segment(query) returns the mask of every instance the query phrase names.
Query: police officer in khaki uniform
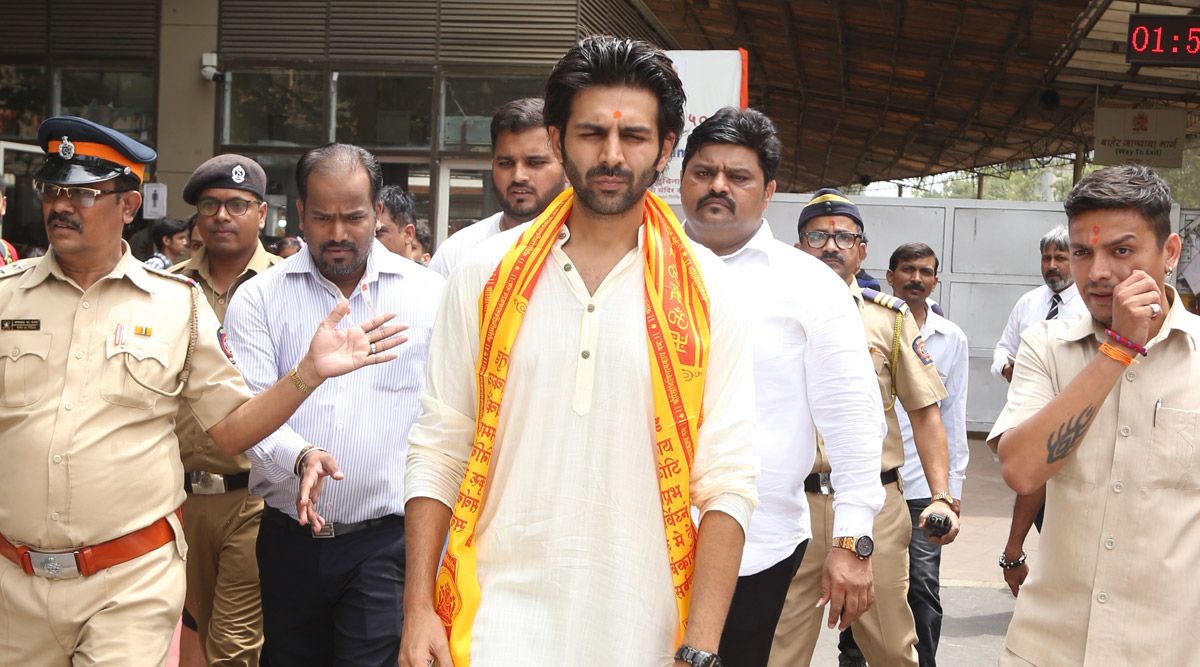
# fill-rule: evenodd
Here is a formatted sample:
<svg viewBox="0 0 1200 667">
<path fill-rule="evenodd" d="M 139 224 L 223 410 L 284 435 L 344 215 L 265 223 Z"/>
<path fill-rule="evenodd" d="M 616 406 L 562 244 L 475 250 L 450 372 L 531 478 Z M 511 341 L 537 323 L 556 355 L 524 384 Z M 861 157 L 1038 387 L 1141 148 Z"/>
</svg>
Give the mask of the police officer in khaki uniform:
<svg viewBox="0 0 1200 667">
<path fill-rule="evenodd" d="M 178 415 L 176 432 L 184 465 L 186 494 L 184 531 L 190 550 L 187 566 L 187 594 L 184 608 L 194 621 L 208 664 L 250 667 L 257 665 L 263 640 L 261 606 L 255 546 L 263 507 L 263 499 L 248 492 L 250 462 L 243 454 L 229 455 L 219 450 L 191 415 L 185 406 Z M 193 173 L 183 189 L 183 200 L 197 208 L 194 224 L 205 244 L 191 259 L 170 269 L 194 280 L 221 322 L 237 286 L 283 260 L 265 250 L 258 236 L 266 224 L 266 175 L 259 163 L 239 155 L 225 153 L 202 163 Z"/>
<path fill-rule="evenodd" d="M 946 438 L 937 403 L 947 395 L 908 307 L 899 299 L 868 289 L 859 288 L 854 278 L 867 254 L 862 218 L 856 206 L 835 189 L 818 190 L 799 218 L 800 249 L 824 261 L 846 281 L 861 312 L 871 356 L 875 366 L 888 427 L 883 446 L 880 477 L 886 492 L 885 504 L 875 519 L 873 540 L 833 535 L 833 490 L 829 482 L 830 465 L 820 444 L 812 473 L 804 482 L 811 513 L 813 541 L 789 587 L 788 599 L 776 631 L 769 665 L 783 667 L 810 663 L 817 638 L 822 611 L 813 605 L 821 597 L 822 565 L 830 548 L 854 548 L 861 557 L 871 558 L 876 596 L 872 607 L 850 626 L 870 665 L 917 666 L 915 623 L 907 602 L 908 548 L 912 527 L 898 472 L 904 460 L 903 443 L 893 405 L 898 399 L 911 417 L 919 455 L 935 501 L 921 516 L 921 526 L 933 512 L 949 516 L 952 528 L 944 537 L 932 539 L 941 545 L 951 543 L 958 533 L 957 502 L 948 492 L 948 452 Z"/>
<path fill-rule="evenodd" d="M 132 256 L 121 234 L 141 206 L 140 186 L 155 151 L 112 130 L 78 117 L 55 117 L 41 124 L 38 140 L 49 157 L 34 175 L 51 249 L 44 258 L 20 261 L 0 269 L 0 467 L 0 665 L 104 664 L 142 666 L 163 665 L 183 603 L 186 550 L 178 511 L 183 502 L 182 467 L 174 433 L 174 417 L 183 403 L 224 452 L 242 452 L 275 430 L 324 379 L 395 357 L 385 351 L 401 343 L 398 326 L 382 326 L 386 316 L 337 330 L 348 306 L 343 301 L 319 327 L 307 354 L 288 375 L 260 395 L 252 396 L 222 348 L 218 321 L 188 279 L 148 270 Z M 312 473 L 301 459 L 301 506 L 308 508 Z"/>
</svg>

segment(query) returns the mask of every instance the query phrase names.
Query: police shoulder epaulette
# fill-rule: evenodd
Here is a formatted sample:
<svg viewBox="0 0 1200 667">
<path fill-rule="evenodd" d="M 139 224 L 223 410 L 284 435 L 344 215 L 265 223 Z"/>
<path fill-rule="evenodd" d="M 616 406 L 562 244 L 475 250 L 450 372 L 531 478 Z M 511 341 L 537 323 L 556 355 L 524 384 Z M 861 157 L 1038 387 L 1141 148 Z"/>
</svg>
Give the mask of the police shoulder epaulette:
<svg viewBox="0 0 1200 667">
<path fill-rule="evenodd" d="M 865 288 L 861 290 L 864 299 L 898 312 L 907 312 L 908 308 L 906 303 L 897 297 L 891 296 L 870 288 Z"/>
<path fill-rule="evenodd" d="M 198 286 L 196 282 L 191 278 L 185 275 L 178 273 L 172 273 L 166 270 L 158 269 L 154 267 L 143 265 L 143 268 L 150 274 L 166 278 L 176 282 L 182 283 L 194 288 Z"/>
<path fill-rule="evenodd" d="M 0 279 L 16 276 L 21 274 L 37 265 L 39 257 L 19 260 L 2 266 L 0 266 Z"/>
</svg>

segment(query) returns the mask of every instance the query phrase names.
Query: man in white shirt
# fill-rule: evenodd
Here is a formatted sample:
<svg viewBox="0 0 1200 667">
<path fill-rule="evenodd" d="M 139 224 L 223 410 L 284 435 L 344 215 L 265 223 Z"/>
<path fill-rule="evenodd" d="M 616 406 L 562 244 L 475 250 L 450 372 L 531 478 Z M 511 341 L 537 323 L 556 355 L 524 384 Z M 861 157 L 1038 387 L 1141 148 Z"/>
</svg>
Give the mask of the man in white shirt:
<svg viewBox="0 0 1200 667">
<path fill-rule="evenodd" d="M 894 295 L 904 300 L 913 316 L 948 395 L 938 403 L 949 449 L 949 491 L 954 498 L 961 500 L 969 455 L 965 417 L 966 413 L 968 376 L 968 341 L 960 327 L 933 311 L 927 301 L 938 280 L 939 261 L 931 247 L 923 243 L 908 243 L 898 247 L 891 255 L 886 279 Z M 918 524 L 920 515 L 931 503 L 931 493 L 915 444 L 911 422 L 902 406 L 896 406 L 896 413 L 903 439 L 906 460 L 900 470 L 913 527 L 909 548 L 909 582 L 908 601 L 913 613 L 918 641 L 917 650 L 920 667 L 935 667 L 942 617 L 939 582 L 941 546 L 930 541 Z"/>
<path fill-rule="evenodd" d="M 346 298 L 355 317 L 392 312 L 408 327 L 408 339 L 392 362 L 370 366 L 356 382 L 326 380 L 283 426 L 251 449 L 251 491 L 266 501 L 257 541 L 266 654 L 271 665 L 394 664 L 399 650 L 405 570 L 404 515 L 404 468 L 408 429 L 416 417 L 433 321 L 444 285 L 441 276 L 389 250 L 374 240 L 382 175 L 377 159 L 359 146 L 332 144 L 305 152 L 297 165 L 298 211 L 307 244 L 304 250 L 242 285 L 233 298 L 225 320 L 234 357 L 248 385 L 257 392 L 287 374 L 297 355 L 298 343 L 328 305 Z M 326 485 L 325 475 L 340 480 Z"/>
<path fill-rule="evenodd" d="M 771 120 L 759 112 L 728 107 L 717 112 L 690 133 L 683 159 L 681 195 L 689 237 L 713 251 L 729 266 L 749 312 L 754 350 L 757 418 L 754 443 L 762 464 L 758 481 L 759 503 L 744 548 L 739 579 L 722 636 L 720 652 L 727 667 L 765 667 L 790 583 L 812 535 L 803 483 L 816 457 L 816 428 L 823 434 L 833 471 L 831 477 L 836 490 L 834 536 L 869 536 L 884 495 L 878 472 L 885 426 L 862 323 L 846 286 L 818 260 L 774 238 L 762 215 L 774 192 L 781 147 Z M 873 579 L 869 560 L 848 549 L 833 549 L 825 561 L 824 576 L 831 617 L 850 623 L 871 603 Z"/>
<path fill-rule="evenodd" d="M 1087 314 L 1087 308 L 1072 277 L 1069 265 L 1069 237 L 1067 227 L 1059 226 L 1052 229 L 1040 239 L 1041 270 L 1045 284 L 1027 292 L 1016 303 L 994 352 L 992 373 L 1010 382 L 1022 332 L 1036 323 L 1048 320 L 1074 320 Z M 1029 571 L 1029 567 L 1022 556 L 1024 541 L 1031 527 L 1041 528 L 1044 511 L 1045 493 L 1043 489 L 1027 496 L 1019 496 L 1015 499 L 1009 536 L 1001 556 L 1003 573 L 1006 581 L 1015 597 Z"/>
<path fill-rule="evenodd" d="M 1031 325 L 1046 320 L 1068 320 L 1085 315 L 1087 311 L 1071 275 L 1069 265 L 1069 238 L 1066 226 L 1056 226 L 1040 239 L 1041 271 L 1045 284 L 1026 292 L 1013 307 L 1004 330 L 995 347 L 991 369 L 993 374 L 1011 382 L 1013 364 L 1020 342 L 1020 334 Z"/>
<path fill-rule="evenodd" d="M 745 529 L 755 502 L 754 408 L 751 346 L 736 294 L 716 256 L 688 241 L 667 207 L 647 190 L 665 166 L 683 129 L 683 87 L 667 56 L 646 42 L 594 35 L 573 46 L 551 72 L 546 87 L 546 124 L 572 184 L 533 225 L 492 238 L 452 272 L 435 329 L 421 415 L 412 432 L 406 476 L 408 561 L 401 666 L 464 664 L 479 667 L 599 663 L 656 667 L 718 665 L 714 660 L 737 575 Z M 700 511 L 700 529 L 694 528 L 689 508 Z"/>
<path fill-rule="evenodd" d="M 471 250 L 490 237 L 534 219 L 563 190 L 565 183 L 562 163 L 551 148 L 543 117 L 543 100 L 536 98 L 522 98 L 504 104 L 494 114 L 491 125 L 492 157 L 492 182 L 502 210 L 462 229 L 448 238 L 438 248 L 428 265 L 446 278 Z"/>
</svg>

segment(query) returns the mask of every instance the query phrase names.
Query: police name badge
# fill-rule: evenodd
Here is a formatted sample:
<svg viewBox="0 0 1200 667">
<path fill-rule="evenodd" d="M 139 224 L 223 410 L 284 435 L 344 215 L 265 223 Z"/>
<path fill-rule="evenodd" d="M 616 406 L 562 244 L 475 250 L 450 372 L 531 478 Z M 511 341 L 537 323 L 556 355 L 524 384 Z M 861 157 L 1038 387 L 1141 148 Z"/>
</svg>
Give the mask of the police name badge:
<svg viewBox="0 0 1200 667">
<path fill-rule="evenodd" d="M 40 331 L 40 319 L 5 319 L 0 321 L 0 330 L 9 331 Z"/>
</svg>

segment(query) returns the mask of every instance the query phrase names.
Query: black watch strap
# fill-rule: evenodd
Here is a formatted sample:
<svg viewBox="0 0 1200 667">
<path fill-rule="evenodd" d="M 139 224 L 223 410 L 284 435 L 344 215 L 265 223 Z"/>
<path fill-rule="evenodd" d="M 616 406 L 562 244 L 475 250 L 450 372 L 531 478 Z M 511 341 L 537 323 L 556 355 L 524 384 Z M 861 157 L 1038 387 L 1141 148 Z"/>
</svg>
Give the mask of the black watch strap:
<svg viewBox="0 0 1200 667">
<path fill-rule="evenodd" d="M 677 660 L 682 661 L 693 667 L 724 667 L 719 655 L 699 650 L 685 644 L 680 646 L 674 657 Z"/>
</svg>

